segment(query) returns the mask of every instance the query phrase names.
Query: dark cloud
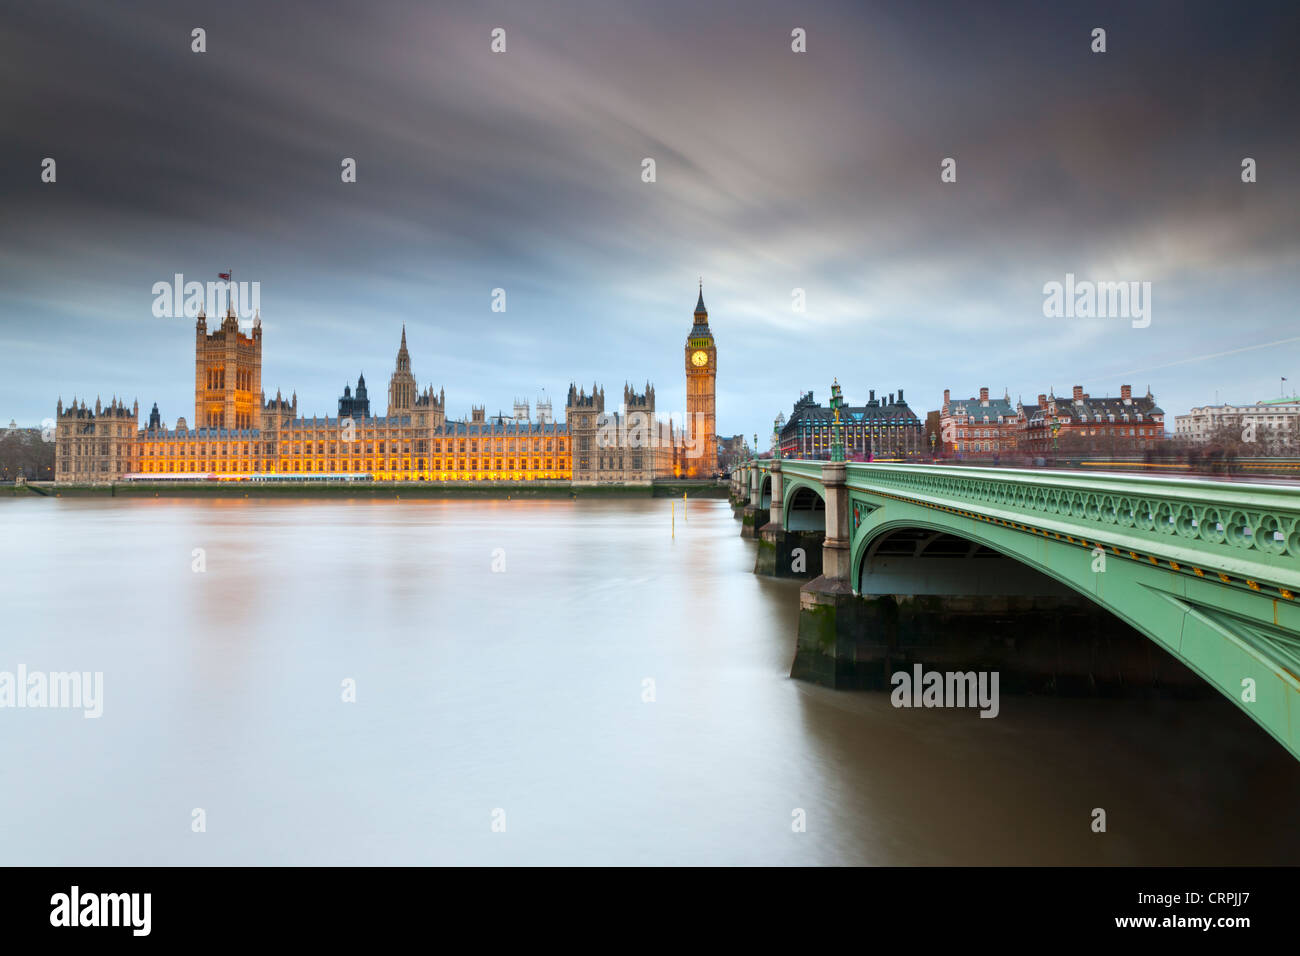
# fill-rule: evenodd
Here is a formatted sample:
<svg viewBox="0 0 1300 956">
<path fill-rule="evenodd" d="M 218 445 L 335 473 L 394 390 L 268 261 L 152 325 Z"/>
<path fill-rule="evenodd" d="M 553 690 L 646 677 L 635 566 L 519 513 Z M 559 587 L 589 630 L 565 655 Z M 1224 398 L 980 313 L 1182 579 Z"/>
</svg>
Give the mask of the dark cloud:
<svg viewBox="0 0 1300 956">
<path fill-rule="evenodd" d="M 446 387 L 453 413 L 583 381 L 654 380 L 666 410 L 685 404 L 681 351 L 700 273 L 720 348 L 720 431 L 763 434 L 800 391 L 841 379 L 851 398 L 903 386 L 919 411 L 937 404 L 944 386 L 968 395 L 984 384 L 1027 394 L 1081 382 L 1095 395 L 1119 388 L 1106 377 L 1148 368 L 1161 403 L 1172 412 L 1212 395 L 1246 401 L 1272 394 L 1280 374 L 1300 381 L 1300 349 L 1234 350 L 1287 337 L 1297 293 L 1296 15 L 1293 4 L 1111 4 L 1073 12 L 1053 4 L 513 3 L 140 3 L 127 6 L 84 2 L 13 6 L 0 42 L 0 357 L 5 419 L 40 420 L 58 395 L 117 392 L 189 416 L 189 322 L 151 316 L 151 285 L 178 272 L 203 281 L 228 268 L 260 284 L 267 329 L 264 382 L 297 390 L 306 409 L 325 412 L 360 367 L 382 383 L 406 321 L 418 378 Z M 1041 286 L 1065 275 L 1153 282 L 1153 323 L 1141 330 L 1119 320 L 1045 320 Z M 1239 182 L 1242 156 L 1259 160 L 1260 182 Z M 42 157 L 58 159 L 58 184 L 38 182 Z M 958 183 L 939 183 L 939 160 L 957 158 Z M 339 183 L 342 157 L 357 158 L 359 182 Z M 489 53 L 489 30 L 507 29 L 508 53 Z M 1089 52 L 1092 27 L 1108 29 L 1108 53 Z M 793 26 L 808 30 L 808 54 L 788 50 Z M 207 29 L 208 53 L 190 53 L 192 27 Z M 488 310 L 494 287 L 507 289 L 508 312 Z M 792 288 L 807 290 L 808 313 L 791 311 Z M 645 156 L 656 158 L 658 182 L 640 182 Z"/>
</svg>

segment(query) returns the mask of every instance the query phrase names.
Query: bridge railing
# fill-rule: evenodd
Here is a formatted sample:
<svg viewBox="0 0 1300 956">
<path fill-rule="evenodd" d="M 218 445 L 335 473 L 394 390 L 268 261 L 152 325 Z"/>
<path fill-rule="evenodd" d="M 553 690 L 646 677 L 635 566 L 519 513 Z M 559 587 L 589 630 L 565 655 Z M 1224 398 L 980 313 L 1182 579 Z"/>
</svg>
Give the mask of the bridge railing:
<svg viewBox="0 0 1300 956">
<path fill-rule="evenodd" d="M 1279 586 L 1285 598 L 1300 592 L 1300 489 L 1294 486 L 1220 482 L 1204 479 L 1097 473 L 1055 472 L 918 464 L 847 463 L 848 491 L 889 495 L 996 518 L 1022 529 L 1065 534 L 1162 557 L 1176 570 L 1187 569 L 1200 576 L 1222 572 L 1238 576 L 1252 588 L 1262 579 Z M 824 461 L 781 460 L 782 474 L 819 483 Z M 771 459 L 753 461 L 750 467 L 771 468 Z"/>
</svg>

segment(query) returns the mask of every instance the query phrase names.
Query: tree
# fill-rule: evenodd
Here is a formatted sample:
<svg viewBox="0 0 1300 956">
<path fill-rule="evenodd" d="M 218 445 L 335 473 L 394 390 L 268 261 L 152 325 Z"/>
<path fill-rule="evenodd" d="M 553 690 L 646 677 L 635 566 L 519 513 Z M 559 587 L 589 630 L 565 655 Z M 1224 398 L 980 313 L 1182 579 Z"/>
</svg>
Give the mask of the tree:
<svg viewBox="0 0 1300 956">
<path fill-rule="evenodd" d="M 43 439 L 41 429 L 11 427 L 6 429 L 0 429 L 0 481 L 12 482 L 19 477 L 29 480 L 54 480 L 54 443 Z"/>
</svg>

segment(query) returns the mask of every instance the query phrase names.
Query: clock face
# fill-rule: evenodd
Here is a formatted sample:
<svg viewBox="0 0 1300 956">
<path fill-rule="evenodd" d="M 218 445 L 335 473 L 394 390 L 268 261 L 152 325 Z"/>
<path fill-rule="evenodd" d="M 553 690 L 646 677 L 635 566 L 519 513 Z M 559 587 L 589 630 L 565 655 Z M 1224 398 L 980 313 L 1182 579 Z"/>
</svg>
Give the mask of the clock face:
<svg viewBox="0 0 1300 956">
<path fill-rule="evenodd" d="M 704 367 L 708 362 L 708 353 L 702 350 L 697 350 L 692 354 L 691 359 L 692 364 L 698 367 Z"/>
</svg>

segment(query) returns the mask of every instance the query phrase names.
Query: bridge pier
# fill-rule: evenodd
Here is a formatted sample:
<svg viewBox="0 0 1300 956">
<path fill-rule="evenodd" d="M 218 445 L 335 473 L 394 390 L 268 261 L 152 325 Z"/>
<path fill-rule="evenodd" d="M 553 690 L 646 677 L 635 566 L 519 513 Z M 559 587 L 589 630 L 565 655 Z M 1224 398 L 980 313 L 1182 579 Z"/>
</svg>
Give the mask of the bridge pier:
<svg viewBox="0 0 1300 956">
<path fill-rule="evenodd" d="M 800 608 L 796 655 L 790 676 L 834 687 L 845 686 L 852 675 L 857 635 L 871 629 L 876 612 L 855 595 L 850 578 L 850 540 L 846 465 L 842 462 L 829 462 L 822 467 L 825 508 L 825 534 L 822 545 L 820 574 L 800 589 Z"/>
<path fill-rule="evenodd" d="M 814 578 L 822 573 L 821 551 L 825 533 L 817 531 L 790 531 L 785 529 L 783 506 L 784 488 L 780 459 L 770 465 L 771 491 L 767 522 L 759 529 L 754 573 L 767 576 L 786 578 Z"/>
<path fill-rule="evenodd" d="M 742 537 L 754 538 L 758 537 L 758 529 L 767 523 L 768 510 L 761 507 L 762 470 L 756 466 L 750 471 L 749 494 L 749 502 L 743 510 L 741 517 L 742 524 L 741 533 Z"/>
<path fill-rule="evenodd" d="M 730 498 L 730 502 L 733 512 L 733 517 L 739 520 L 743 514 L 743 510 L 749 502 L 749 469 L 745 467 L 740 467 L 733 474 L 732 490 Z"/>
</svg>

